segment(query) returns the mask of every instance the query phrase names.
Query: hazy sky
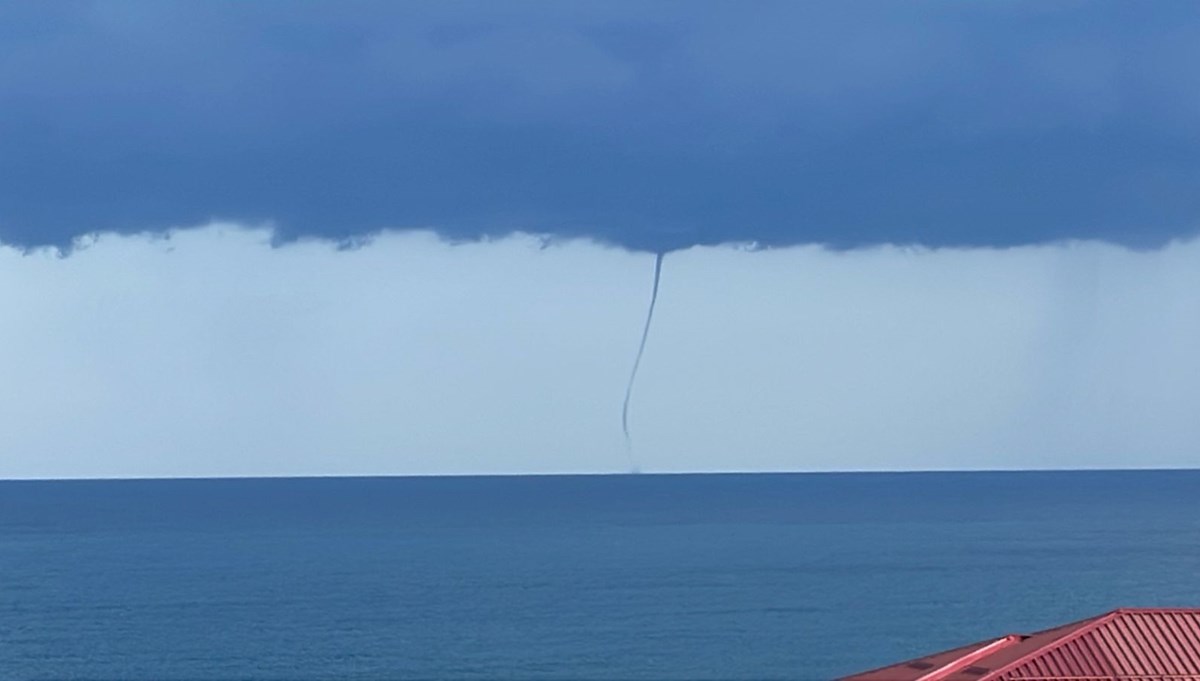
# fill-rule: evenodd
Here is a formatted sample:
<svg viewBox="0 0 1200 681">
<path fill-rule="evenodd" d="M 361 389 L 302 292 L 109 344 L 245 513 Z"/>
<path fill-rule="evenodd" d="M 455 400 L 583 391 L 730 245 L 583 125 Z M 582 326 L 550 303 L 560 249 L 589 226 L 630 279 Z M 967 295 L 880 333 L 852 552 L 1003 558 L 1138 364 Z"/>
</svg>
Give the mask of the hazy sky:
<svg viewBox="0 0 1200 681">
<path fill-rule="evenodd" d="M 1200 360 L 1200 2 L 1051 1 L 569 2 L 78 2 L 0 3 L 0 477 L 56 476 L 526 472 L 649 470 L 788 470 L 1200 465 Z M 655 253 L 665 253 L 661 300 L 630 411 L 635 462 L 626 457 L 619 409 L 646 310 Z"/>
<path fill-rule="evenodd" d="M 451 246 L 426 233 L 390 233 L 355 251 L 304 241 L 272 249 L 269 232 L 214 226 L 160 237 L 105 235 L 67 257 L 0 248 L 0 380 L 0 477 L 624 471 L 629 467 L 620 426 L 620 406 L 646 303 L 654 257 L 578 241 L 544 247 L 532 236 Z M 810 246 L 754 252 L 730 247 L 694 249 L 667 255 L 656 321 L 630 411 L 635 458 L 647 471 L 1195 466 L 1200 429 L 1194 406 L 1200 402 L 1200 240 L 1142 252 L 1096 243 L 972 250 L 879 248 L 834 252 Z"/>
</svg>

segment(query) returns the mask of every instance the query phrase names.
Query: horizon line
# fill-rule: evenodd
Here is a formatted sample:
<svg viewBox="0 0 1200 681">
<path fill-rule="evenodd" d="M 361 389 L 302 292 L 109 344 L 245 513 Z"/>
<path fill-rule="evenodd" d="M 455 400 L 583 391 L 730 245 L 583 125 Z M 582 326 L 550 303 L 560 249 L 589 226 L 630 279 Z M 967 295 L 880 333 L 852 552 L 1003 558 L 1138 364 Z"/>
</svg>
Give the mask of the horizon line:
<svg viewBox="0 0 1200 681">
<path fill-rule="evenodd" d="M 244 480 L 348 480 L 494 478 L 519 478 L 646 477 L 750 476 L 765 475 L 817 476 L 884 475 L 993 474 L 1084 473 L 1143 473 L 1200 472 L 1200 466 L 1194 467 L 1103 467 L 1081 468 L 982 468 L 880 469 L 806 470 L 719 471 L 683 471 L 631 472 L 627 471 L 593 472 L 449 473 L 369 474 L 231 475 L 193 476 L 94 476 L 64 477 L 26 477 L 0 478 L 0 483 L 55 482 L 124 482 L 155 481 L 221 481 Z"/>
</svg>

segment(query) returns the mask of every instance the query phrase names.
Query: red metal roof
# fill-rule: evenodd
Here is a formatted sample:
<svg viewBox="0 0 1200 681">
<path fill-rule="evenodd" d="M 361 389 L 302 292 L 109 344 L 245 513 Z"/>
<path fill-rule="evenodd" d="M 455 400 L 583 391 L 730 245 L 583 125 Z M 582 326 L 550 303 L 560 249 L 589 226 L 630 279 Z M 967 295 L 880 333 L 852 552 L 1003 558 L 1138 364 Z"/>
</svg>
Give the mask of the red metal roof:
<svg viewBox="0 0 1200 681">
<path fill-rule="evenodd" d="M 1008 635 L 847 677 L 841 681 L 1151 681 L 1200 681 L 1200 609 L 1120 609 L 1095 617 L 1028 635 Z"/>
</svg>

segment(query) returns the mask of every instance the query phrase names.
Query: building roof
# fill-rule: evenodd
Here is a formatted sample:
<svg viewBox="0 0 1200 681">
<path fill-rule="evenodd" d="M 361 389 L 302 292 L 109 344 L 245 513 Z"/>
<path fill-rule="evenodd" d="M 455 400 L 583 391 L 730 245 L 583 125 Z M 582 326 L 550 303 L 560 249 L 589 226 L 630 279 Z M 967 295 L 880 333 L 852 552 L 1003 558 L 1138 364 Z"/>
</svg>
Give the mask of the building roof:
<svg viewBox="0 0 1200 681">
<path fill-rule="evenodd" d="M 1111 681 L 1200 681 L 1200 609 L 1120 609 L 1099 616 L 1027 635 L 1014 634 L 984 641 L 847 677 L 840 681 Z"/>
</svg>

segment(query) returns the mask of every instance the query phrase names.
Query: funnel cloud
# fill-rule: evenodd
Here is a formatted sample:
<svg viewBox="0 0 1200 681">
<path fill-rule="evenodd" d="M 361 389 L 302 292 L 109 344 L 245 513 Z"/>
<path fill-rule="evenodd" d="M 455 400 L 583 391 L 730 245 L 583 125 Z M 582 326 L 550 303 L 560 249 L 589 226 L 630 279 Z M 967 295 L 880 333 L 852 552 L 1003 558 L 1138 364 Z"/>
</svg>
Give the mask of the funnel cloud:
<svg viewBox="0 0 1200 681">
<path fill-rule="evenodd" d="M 633 453 L 633 446 L 628 424 L 629 408 L 633 390 L 652 324 L 656 303 L 657 303 L 664 253 L 655 254 L 654 272 L 650 298 L 645 322 L 626 388 L 622 409 L 622 427 L 632 472 L 639 472 L 639 467 Z"/>
</svg>

